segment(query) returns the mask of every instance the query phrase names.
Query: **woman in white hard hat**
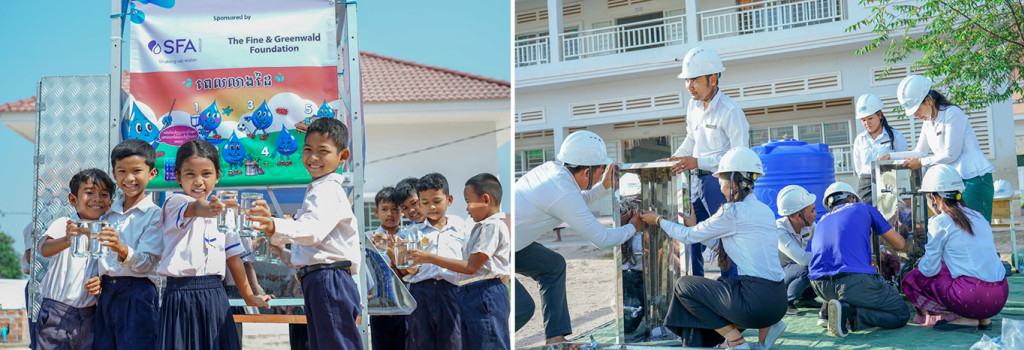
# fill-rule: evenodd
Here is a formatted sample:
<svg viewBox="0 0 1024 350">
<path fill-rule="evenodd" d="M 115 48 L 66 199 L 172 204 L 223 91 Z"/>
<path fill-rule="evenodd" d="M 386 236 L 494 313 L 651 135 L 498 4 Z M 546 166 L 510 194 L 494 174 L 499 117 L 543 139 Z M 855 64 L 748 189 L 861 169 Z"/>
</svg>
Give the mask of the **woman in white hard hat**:
<svg viewBox="0 0 1024 350">
<path fill-rule="evenodd" d="M 620 244 L 645 226 L 636 214 L 628 224 L 617 228 L 609 228 L 601 225 L 587 206 L 606 194 L 611 186 L 615 171 L 606 171 L 613 161 L 608 157 L 605 143 L 599 136 L 589 131 L 578 131 L 571 134 L 564 140 L 554 161 L 542 164 L 521 177 L 515 184 L 515 272 L 537 280 L 540 285 L 547 343 L 565 342 L 564 336 L 572 332 L 565 291 L 565 260 L 561 255 L 535 242 L 543 234 L 565 222 L 598 248 L 609 248 Z M 516 330 L 520 328 L 532 318 L 535 307 L 532 298 L 521 284 L 516 281 Z"/>
<path fill-rule="evenodd" d="M 958 172 L 949 165 L 940 164 L 932 167 L 926 172 L 919 192 L 925 193 L 930 209 L 938 214 L 928 220 L 928 239 L 924 256 L 919 262 L 917 268 L 909 272 L 903 281 L 903 290 L 916 310 L 914 322 L 923 325 L 932 325 L 937 331 L 955 331 L 971 333 L 992 327 L 990 318 L 1002 311 L 1008 296 L 1008 287 L 1004 268 L 997 253 L 990 224 L 979 212 L 966 206 L 961 196 L 965 187 Z"/>
<path fill-rule="evenodd" d="M 824 193 L 823 205 L 830 211 L 818 221 L 809 247 L 812 254 L 808 272 L 812 287 L 818 296 L 827 302 L 819 312 L 819 326 L 826 326 L 834 336 L 844 337 L 850 332 L 873 326 L 892 329 L 904 326 L 909 316 L 909 311 L 898 291 L 877 274 L 871 263 L 871 234 L 878 233 L 896 249 L 903 249 L 905 241 L 890 225 L 878 210 L 868 204 L 859 202 L 852 186 L 842 182 L 836 182 L 829 186 Z"/>
<path fill-rule="evenodd" d="M 686 115 L 686 136 L 683 142 L 668 160 L 679 162 L 672 168 L 678 173 L 689 170 L 700 179 L 691 193 L 690 199 L 694 206 L 697 222 L 701 222 L 713 215 L 725 201 L 724 195 L 719 191 L 717 181 L 712 175 L 717 169 L 721 158 L 729 149 L 749 146 L 749 125 L 742 109 L 729 97 L 719 91 L 719 78 L 725 69 L 719 56 L 714 50 L 700 45 L 690 50 L 683 59 L 682 72 L 677 77 L 685 80 L 687 90 L 691 96 Z M 703 276 L 703 257 L 704 245 L 698 243 L 691 245 L 691 272 L 697 276 Z M 738 277 L 732 268 L 724 273 L 733 279 Z"/>
<path fill-rule="evenodd" d="M 907 141 L 903 134 L 889 125 L 883 111 L 884 105 L 878 97 L 872 94 L 865 94 L 857 98 L 855 117 L 860 121 L 865 130 L 858 135 L 854 142 L 853 152 L 855 171 L 859 177 L 858 194 L 862 201 L 873 205 L 871 177 L 872 168 L 870 163 L 891 152 L 904 152 L 908 150 Z"/>
<path fill-rule="evenodd" d="M 782 189 L 777 196 L 778 213 L 781 217 L 776 222 L 779 256 L 785 275 L 783 282 L 787 289 L 787 299 L 788 305 L 787 314 L 794 315 L 798 313 L 797 306 L 819 309 L 823 305 L 815 300 L 816 295 L 810 287 L 810 281 L 808 277 L 808 265 L 812 255 L 806 249 L 814 231 L 816 214 L 815 209 L 816 196 L 797 185 L 789 185 Z"/>
<path fill-rule="evenodd" d="M 654 212 L 644 212 L 640 215 L 646 223 L 659 225 L 671 237 L 683 243 L 707 242 L 718 239 L 719 266 L 725 271 L 733 263 L 738 269 L 739 279 L 723 278 L 713 280 L 691 275 L 681 277 L 676 281 L 673 298 L 666 319 L 666 326 L 682 337 L 684 346 L 699 347 L 713 346 L 724 341 L 723 346 L 739 349 L 750 348 L 740 333 L 743 329 L 756 328 L 760 330 L 759 341 L 770 348 L 787 326 L 781 320 L 785 314 L 786 288 L 783 284 L 784 273 L 778 262 L 777 238 L 774 223 L 774 215 L 770 208 L 751 194 L 756 179 L 764 174 L 762 163 L 757 155 L 748 148 L 736 148 L 727 152 L 721 159 L 716 173 L 721 191 L 729 200 L 714 216 L 698 224 L 693 216 L 685 216 L 683 226 L 668 220 Z"/>
<path fill-rule="evenodd" d="M 918 75 L 911 75 L 902 80 L 898 88 L 897 97 L 907 116 L 914 116 L 924 121 L 918 141 L 914 149 L 908 152 L 895 152 L 887 155 L 893 159 L 906 159 L 905 166 L 914 169 L 939 164 L 950 164 L 961 176 L 966 187 L 963 193 L 964 201 L 968 207 L 978 210 L 991 222 L 992 201 L 994 189 L 992 175 L 994 168 L 981 150 L 977 137 L 964 111 L 959 107 L 951 103 L 940 93 L 931 89 L 932 81 L 926 77 Z"/>
</svg>

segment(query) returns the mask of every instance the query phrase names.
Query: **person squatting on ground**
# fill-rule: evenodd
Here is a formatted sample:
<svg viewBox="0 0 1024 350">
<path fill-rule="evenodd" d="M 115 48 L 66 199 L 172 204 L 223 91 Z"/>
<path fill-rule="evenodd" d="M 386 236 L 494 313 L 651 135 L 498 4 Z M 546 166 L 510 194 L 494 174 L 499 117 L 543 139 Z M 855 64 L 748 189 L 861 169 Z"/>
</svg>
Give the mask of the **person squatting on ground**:
<svg viewBox="0 0 1024 350">
<path fill-rule="evenodd" d="M 778 261 L 778 244 L 774 215 L 769 207 L 758 200 L 752 193 L 755 180 L 764 173 L 761 161 L 754 152 L 746 148 L 735 148 L 726 153 L 721 159 L 716 173 L 721 191 L 728 200 L 715 215 L 698 224 L 694 216 L 684 216 L 684 224 L 675 223 L 654 212 L 644 212 L 641 216 L 646 223 L 659 225 L 672 238 L 683 243 L 706 242 L 717 239 L 716 249 L 719 257 L 719 265 L 725 272 L 733 263 L 737 266 L 739 279 L 722 277 L 716 280 L 690 275 L 681 277 L 677 280 L 665 323 L 668 328 L 682 337 L 683 346 L 706 347 L 720 344 L 724 347 L 738 349 L 751 349 L 741 334 L 743 329 L 759 328 L 759 344 L 770 348 L 787 327 L 781 320 L 786 312 L 786 286 L 782 283 L 785 275 Z"/>
<path fill-rule="evenodd" d="M 817 295 L 827 302 L 819 312 L 819 326 L 826 326 L 833 335 L 843 337 L 863 326 L 869 327 L 896 328 L 904 326 L 909 318 L 909 311 L 898 291 L 881 277 L 871 263 L 871 234 L 877 232 L 896 249 L 903 249 L 905 241 L 889 224 L 878 210 L 868 204 L 859 202 L 854 189 L 846 183 L 836 182 L 826 188 L 823 203 L 830 211 L 820 219 L 809 246 L 812 255 L 808 270 L 808 276 Z"/>
<path fill-rule="evenodd" d="M 991 327 L 991 318 L 1003 309 L 1009 293 L 1004 268 L 997 253 L 990 224 L 979 212 L 968 207 L 961 197 L 965 187 L 957 171 L 949 165 L 939 164 L 930 168 L 925 175 L 919 192 L 925 193 L 929 207 L 936 215 L 928 220 L 928 242 L 925 247 L 925 256 L 918 262 L 918 267 L 909 272 L 903 281 L 903 290 L 916 310 L 914 322 L 923 325 L 932 325 L 936 331 L 957 331 L 971 333 Z"/>
<path fill-rule="evenodd" d="M 778 239 L 779 258 L 785 273 L 784 283 L 787 289 L 787 315 L 797 315 L 797 307 L 820 308 L 822 304 L 815 300 L 816 295 L 810 287 L 810 281 L 807 276 L 811 253 L 806 249 L 814 231 L 816 214 L 815 209 L 816 196 L 808 192 L 803 188 L 797 185 L 789 185 L 782 189 L 777 197 L 778 213 L 782 217 L 776 220 L 776 224 Z"/>
</svg>

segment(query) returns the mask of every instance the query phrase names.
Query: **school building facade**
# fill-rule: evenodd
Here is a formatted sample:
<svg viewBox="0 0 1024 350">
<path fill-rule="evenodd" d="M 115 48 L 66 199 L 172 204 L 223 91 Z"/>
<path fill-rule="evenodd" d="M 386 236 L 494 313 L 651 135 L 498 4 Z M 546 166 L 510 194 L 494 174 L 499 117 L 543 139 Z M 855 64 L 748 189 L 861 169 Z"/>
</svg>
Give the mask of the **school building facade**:
<svg viewBox="0 0 1024 350">
<path fill-rule="evenodd" d="M 677 79 L 685 53 L 699 44 L 717 50 L 726 68 L 720 79 L 720 89 L 743 108 L 750 125 L 750 146 L 758 146 L 770 140 L 789 138 L 815 143 L 828 143 L 834 156 L 837 180 L 856 184 L 851 150 L 855 136 L 864 129 L 854 117 L 855 98 L 870 92 L 882 98 L 890 125 L 904 133 L 911 149 L 917 141 L 922 122 L 890 112 L 897 105 L 896 88 L 901 79 L 912 73 L 908 64 L 893 66 L 889 77 L 880 77 L 886 65 L 880 52 L 852 55 L 874 37 L 869 31 L 845 32 L 846 27 L 870 15 L 870 10 L 850 0 L 546 0 L 516 0 L 514 60 L 516 81 L 515 138 L 515 171 L 517 177 L 545 161 L 553 159 L 562 140 L 573 131 L 586 129 L 603 136 L 614 161 L 641 162 L 668 157 L 685 138 L 685 107 L 690 99 L 683 80 Z M 1015 155 L 1019 154 L 1011 124 L 1015 119 L 1010 102 L 968 111 L 982 149 L 996 167 L 994 179 L 1006 179 L 1019 189 Z M 611 206 L 604 202 L 591 208 L 608 215 Z M 1024 120 L 1018 130 L 1017 135 L 1024 135 Z M 1017 109 L 1019 120 L 1024 108 Z"/>
</svg>

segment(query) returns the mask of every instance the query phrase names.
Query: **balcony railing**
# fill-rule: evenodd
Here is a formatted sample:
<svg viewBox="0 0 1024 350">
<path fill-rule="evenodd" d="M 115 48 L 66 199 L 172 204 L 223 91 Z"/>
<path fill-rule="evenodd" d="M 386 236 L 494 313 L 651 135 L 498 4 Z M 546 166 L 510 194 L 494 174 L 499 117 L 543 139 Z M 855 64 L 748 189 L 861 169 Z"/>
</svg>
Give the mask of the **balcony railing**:
<svg viewBox="0 0 1024 350">
<path fill-rule="evenodd" d="M 848 145 L 843 146 L 830 146 L 829 149 L 832 153 L 834 157 L 835 171 L 836 174 L 845 173 L 851 173 L 855 170 L 853 161 L 852 146 Z"/>
<path fill-rule="evenodd" d="M 669 45 L 681 44 L 685 42 L 685 15 L 680 15 L 613 26 L 576 32 L 561 34 L 563 56 L 565 60 L 584 58 Z"/>
<path fill-rule="evenodd" d="M 793 28 L 831 22 L 841 20 L 844 14 L 842 10 L 844 0 L 802 0 L 798 1 L 782 0 L 772 0 L 739 5 L 698 12 L 697 16 L 700 24 L 700 40 L 705 40 L 729 36 L 740 35 Z"/>
<path fill-rule="evenodd" d="M 515 57 L 516 67 L 535 65 L 549 62 L 549 53 L 548 36 L 525 39 L 515 41 Z"/>
</svg>

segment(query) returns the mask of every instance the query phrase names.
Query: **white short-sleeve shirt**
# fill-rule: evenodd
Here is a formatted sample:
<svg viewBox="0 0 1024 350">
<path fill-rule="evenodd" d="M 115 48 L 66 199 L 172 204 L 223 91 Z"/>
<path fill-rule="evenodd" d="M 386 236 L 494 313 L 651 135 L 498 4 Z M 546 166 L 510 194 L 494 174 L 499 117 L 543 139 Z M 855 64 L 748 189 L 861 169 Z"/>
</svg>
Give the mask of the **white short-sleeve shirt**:
<svg viewBox="0 0 1024 350">
<path fill-rule="evenodd" d="M 486 254 L 488 258 L 474 275 L 461 275 L 463 284 L 477 280 L 490 279 L 502 276 L 509 276 L 511 272 L 509 266 L 511 244 L 509 231 L 504 221 L 505 214 L 500 212 L 490 216 L 475 224 L 463 250 L 464 260 L 468 260 L 472 254 L 481 253 Z"/>
<path fill-rule="evenodd" d="M 196 217 L 185 218 L 186 207 L 196 199 L 180 194 L 171 194 L 166 201 L 162 210 L 162 218 L 164 249 L 157 271 L 157 275 L 172 277 L 187 277 L 213 275 L 224 276 L 226 268 L 226 256 L 225 251 L 227 236 L 218 230 L 216 218 Z"/>
<path fill-rule="evenodd" d="M 42 297 L 60 302 L 73 307 L 80 308 L 90 307 L 96 304 L 97 297 L 89 294 L 85 289 L 85 281 L 97 274 L 96 264 L 90 262 L 90 257 L 75 257 L 70 246 L 51 257 L 49 266 L 39 285 Z M 66 228 L 69 217 L 61 217 L 54 221 L 48 228 L 43 237 L 38 240 L 37 249 L 41 249 L 47 238 L 64 239 L 66 235 Z M 80 216 L 76 214 L 69 219 L 78 220 Z"/>
</svg>

